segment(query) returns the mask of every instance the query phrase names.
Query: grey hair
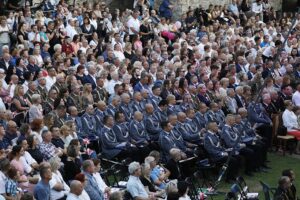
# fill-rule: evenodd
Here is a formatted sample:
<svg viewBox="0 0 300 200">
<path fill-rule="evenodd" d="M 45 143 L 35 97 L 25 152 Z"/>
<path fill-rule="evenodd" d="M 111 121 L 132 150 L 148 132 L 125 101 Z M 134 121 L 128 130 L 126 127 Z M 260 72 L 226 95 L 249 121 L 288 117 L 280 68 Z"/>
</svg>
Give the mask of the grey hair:
<svg viewBox="0 0 300 200">
<path fill-rule="evenodd" d="M 32 97 L 32 103 L 37 103 L 40 98 L 41 100 L 41 98 L 40 94 L 33 94 Z"/>
<path fill-rule="evenodd" d="M 145 158 L 145 164 L 149 164 L 149 166 L 151 162 L 155 161 L 155 158 L 153 156 L 149 156 Z"/>
<path fill-rule="evenodd" d="M 128 167 L 128 172 L 131 174 L 133 174 L 136 170 L 140 168 L 140 164 L 137 162 L 131 162 Z"/>
<path fill-rule="evenodd" d="M 59 169 L 61 160 L 59 157 L 55 156 L 53 157 L 49 160 L 49 163 L 51 167 L 51 171 L 55 171 Z"/>
</svg>

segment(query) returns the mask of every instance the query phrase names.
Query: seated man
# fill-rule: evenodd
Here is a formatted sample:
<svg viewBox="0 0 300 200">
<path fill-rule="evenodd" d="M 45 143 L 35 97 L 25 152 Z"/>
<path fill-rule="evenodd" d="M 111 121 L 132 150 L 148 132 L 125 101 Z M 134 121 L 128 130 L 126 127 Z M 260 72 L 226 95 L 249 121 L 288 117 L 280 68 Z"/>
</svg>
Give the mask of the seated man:
<svg viewBox="0 0 300 200">
<path fill-rule="evenodd" d="M 105 157 L 109 159 L 115 158 L 117 157 L 121 159 L 127 158 L 129 157 L 133 159 L 138 161 L 140 160 L 140 156 L 135 146 L 131 144 L 128 142 L 119 142 L 116 135 L 112 129 L 114 125 L 114 120 L 112 116 L 108 115 L 103 118 L 104 127 L 101 130 L 100 139 L 102 148 L 102 152 Z"/>
<path fill-rule="evenodd" d="M 63 149 L 59 148 L 56 148 L 51 142 L 52 138 L 52 134 L 49 130 L 45 130 L 42 132 L 42 136 L 43 142 L 39 144 L 39 149 L 43 155 L 44 160 L 47 161 L 51 159 L 52 157 L 57 156 L 62 156 L 63 154 Z"/>
<path fill-rule="evenodd" d="M 210 159 L 214 162 L 220 163 L 224 163 L 227 161 L 228 157 L 228 152 L 226 152 L 231 150 L 233 149 L 228 149 L 226 150 L 222 145 L 221 147 L 220 139 L 217 134 L 218 132 L 218 126 L 216 122 L 208 122 L 207 127 L 207 131 L 204 135 L 204 147 L 207 152 L 208 152 Z M 238 174 L 239 168 L 239 157 L 234 155 L 233 155 L 230 160 L 228 166 L 226 177 L 226 181 L 235 180 L 235 176 Z"/>
<path fill-rule="evenodd" d="M 256 155 L 254 151 L 246 147 L 245 143 L 243 143 L 238 135 L 238 130 L 232 126 L 235 124 L 235 116 L 230 114 L 226 116 L 225 121 L 226 123 L 222 130 L 221 137 L 223 140 L 227 148 L 233 148 L 233 150 L 237 152 L 244 157 L 245 157 L 246 161 L 245 173 L 249 176 L 253 176 L 251 172 L 258 168 L 258 163 L 256 159 Z"/>
<path fill-rule="evenodd" d="M 133 198 L 133 199 L 142 200 L 153 200 L 156 198 L 152 195 L 149 195 L 146 190 L 141 181 L 139 177 L 141 176 L 141 167 L 139 163 L 137 162 L 133 162 L 129 164 L 128 170 L 130 175 L 128 180 L 126 188 L 127 190 Z"/>
</svg>

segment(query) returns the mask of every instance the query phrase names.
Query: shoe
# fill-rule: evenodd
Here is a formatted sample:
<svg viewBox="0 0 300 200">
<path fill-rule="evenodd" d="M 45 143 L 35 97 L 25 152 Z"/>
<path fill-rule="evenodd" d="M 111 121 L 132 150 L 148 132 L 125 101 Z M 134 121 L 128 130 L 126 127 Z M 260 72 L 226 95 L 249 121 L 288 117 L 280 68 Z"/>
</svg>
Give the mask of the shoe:
<svg viewBox="0 0 300 200">
<path fill-rule="evenodd" d="M 260 167 L 260 171 L 266 173 L 270 172 L 264 167 Z"/>
</svg>

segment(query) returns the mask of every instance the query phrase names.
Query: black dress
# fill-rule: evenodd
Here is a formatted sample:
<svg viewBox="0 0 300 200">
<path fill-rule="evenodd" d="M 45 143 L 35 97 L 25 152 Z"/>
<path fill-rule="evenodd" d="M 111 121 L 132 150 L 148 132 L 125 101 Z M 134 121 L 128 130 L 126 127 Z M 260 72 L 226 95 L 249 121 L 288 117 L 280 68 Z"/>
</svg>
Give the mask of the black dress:
<svg viewBox="0 0 300 200">
<path fill-rule="evenodd" d="M 74 161 L 69 159 L 66 159 L 65 163 L 64 164 L 64 178 L 67 183 L 69 183 L 69 181 L 74 180 L 74 177 L 81 172 L 81 163 L 80 159 L 76 158 L 75 159 Z"/>
<path fill-rule="evenodd" d="M 43 156 L 39 149 L 37 148 L 33 149 L 28 149 L 27 152 L 38 162 L 36 163 L 41 163 L 43 160 Z"/>
<path fill-rule="evenodd" d="M 153 184 L 150 180 L 151 179 L 148 179 L 142 176 L 140 179 L 142 183 L 145 187 L 148 187 L 149 191 L 152 192 L 156 192 L 155 186 Z"/>
<path fill-rule="evenodd" d="M 23 37 L 23 41 L 24 40 L 28 41 L 28 35 L 25 31 L 25 33 L 19 32 L 17 36 L 24 36 Z M 21 44 L 22 44 L 21 39 L 20 41 L 19 37 L 18 38 L 18 43 Z"/>
</svg>

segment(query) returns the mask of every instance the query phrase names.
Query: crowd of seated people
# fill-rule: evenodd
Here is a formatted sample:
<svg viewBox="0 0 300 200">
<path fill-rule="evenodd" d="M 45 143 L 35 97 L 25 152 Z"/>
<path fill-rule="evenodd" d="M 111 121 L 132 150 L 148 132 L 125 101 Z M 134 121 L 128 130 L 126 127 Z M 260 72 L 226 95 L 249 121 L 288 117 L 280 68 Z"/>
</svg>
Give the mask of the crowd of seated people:
<svg viewBox="0 0 300 200">
<path fill-rule="evenodd" d="M 292 153 L 300 154 L 300 62 L 299 55 L 300 15 L 296 13 L 284 13 L 279 17 L 268 0 L 233 0 L 227 5 L 211 5 L 207 8 L 200 6 L 183 13 L 179 16 L 173 16 L 175 5 L 170 0 L 165 0 L 157 7 L 153 0 L 135 0 L 132 8 L 111 10 L 105 2 L 52 0 L 43 1 L 39 9 L 33 8 L 30 1 L 16 1 L 7 1 L 7 9 L 0 9 L 0 191 L 0 198 L 10 199 L 29 199 L 33 197 L 38 200 L 78 199 L 82 200 L 123 199 L 122 194 L 116 190 L 100 172 L 102 161 L 109 168 L 113 165 L 127 166 L 126 159 L 133 161 L 121 175 L 126 176 L 128 172 L 127 191 L 134 199 L 155 199 L 160 198 L 189 199 L 188 185 L 182 181 L 205 161 L 219 169 L 227 165 L 224 180 L 231 183 L 240 173 L 250 176 L 260 172 L 269 172 L 267 155 L 277 143 L 275 135 L 284 130 L 293 139 L 288 147 Z M 294 177 L 285 172 L 279 182 L 278 197 Z"/>
</svg>

